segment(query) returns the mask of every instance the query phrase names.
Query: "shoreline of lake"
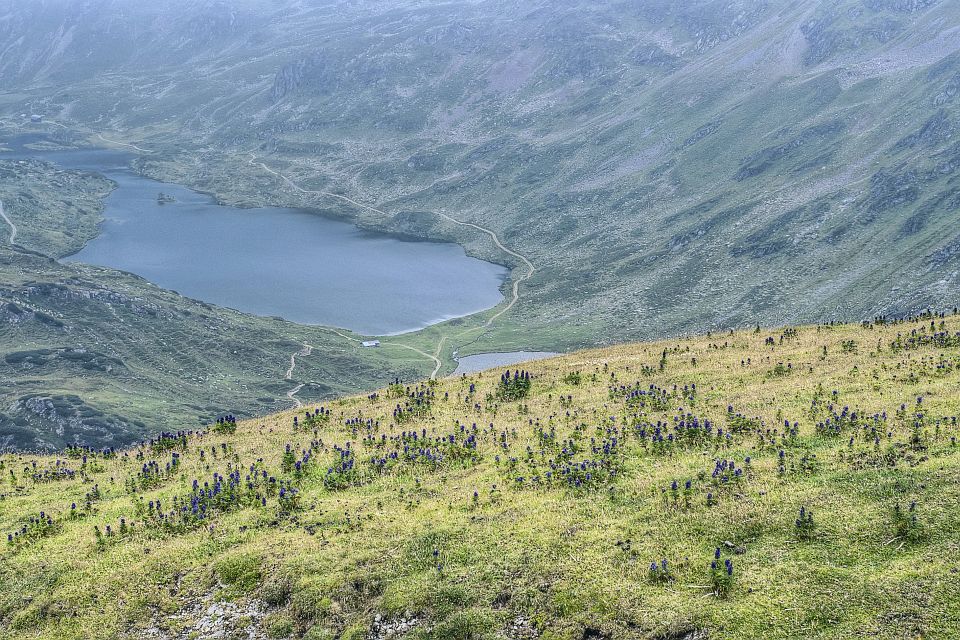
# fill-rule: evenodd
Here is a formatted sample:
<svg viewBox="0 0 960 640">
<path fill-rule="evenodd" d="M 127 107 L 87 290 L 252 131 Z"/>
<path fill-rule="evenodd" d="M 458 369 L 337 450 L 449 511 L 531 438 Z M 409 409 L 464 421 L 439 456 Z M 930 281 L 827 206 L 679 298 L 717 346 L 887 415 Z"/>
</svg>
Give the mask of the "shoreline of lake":
<svg viewBox="0 0 960 640">
<path fill-rule="evenodd" d="M 109 149 L 37 150 L 21 146 L 0 155 L 0 159 L 40 159 L 67 170 L 98 172 L 116 185 L 105 198 L 98 234 L 78 251 L 60 259 L 65 263 L 81 262 L 129 272 L 186 297 L 264 317 L 279 317 L 298 324 L 342 328 L 362 335 L 383 336 L 413 332 L 449 320 L 484 312 L 502 303 L 510 268 L 469 256 L 461 245 L 374 231 L 312 209 L 280 207 L 245 207 L 223 204 L 212 194 L 140 175 L 128 166 L 134 154 Z M 172 202 L 158 203 L 158 191 L 174 197 Z"/>
</svg>

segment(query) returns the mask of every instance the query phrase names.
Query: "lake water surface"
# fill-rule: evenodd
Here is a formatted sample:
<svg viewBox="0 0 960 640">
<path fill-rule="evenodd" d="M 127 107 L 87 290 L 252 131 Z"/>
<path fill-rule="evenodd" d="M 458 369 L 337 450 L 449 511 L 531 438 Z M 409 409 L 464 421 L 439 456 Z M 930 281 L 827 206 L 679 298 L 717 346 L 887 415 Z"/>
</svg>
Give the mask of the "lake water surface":
<svg viewBox="0 0 960 640">
<path fill-rule="evenodd" d="M 259 315 L 281 317 L 294 322 L 342 327 L 367 335 L 387 335 L 419 329 L 442 320 L 471 314 L 496 306 L 503 298 L 499 288 L 509 273 L 505 267 L 469 257 L 458 244 L 404 241 L 390 236 L 363 231 L 350 224 L 298 209 L 271 207 L 247 209 L 218 205 L 211 196 L 139 176 L 128 168 L 131 155 L 113 150 L 36 151 L 8 142 L 15 152 L 0 157 L 35 157 L 55 163 L 62 168 L 97 171 L 118 184 L 106 201 L 100 234 L 77 253 L 63 260 L 105 266 L 135 273 L 160 286 L 197 299 Z M 174 202 L 159 204 L 159 192 L 172 196 Z"/>
<path fill-rule="evenodd" d="M 528 352 L 521 351 L 517 352 L 483 353 L 456 358 L 458 365 L 453 374 L 472 373 L 495 367 L 509 366 L 523 362 L 550 358 L 561 354 L 554 352 Z"/>
</svg>

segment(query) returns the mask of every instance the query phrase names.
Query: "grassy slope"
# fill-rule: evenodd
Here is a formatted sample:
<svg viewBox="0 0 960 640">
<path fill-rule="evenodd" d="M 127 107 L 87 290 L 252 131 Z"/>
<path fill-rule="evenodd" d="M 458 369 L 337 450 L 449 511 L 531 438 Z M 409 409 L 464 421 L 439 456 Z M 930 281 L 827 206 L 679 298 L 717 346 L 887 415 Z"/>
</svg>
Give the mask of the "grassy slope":
<svg viewBox="0 0 960 640">
<path fill-rule="evenodd" d="M 361 353 L 345 380 L 341 366 L 302 371 L 306 398 L 369 387 L 399 373 L 432 371 L 429 354 L 437 353 L 450 373 L 455 351 L 567 350 L 760 321 L 770 325 L 953 305 L 960 241 L 953 229 L 960 172 L 957 52 L 952 32 L 960 18 L 956 3 L 843 0 L 650 2 L 428 3 L 399 1 L 351 6 L 292 2 L 209 5 L 167 0 L 134 6 L 64 2 L 51 7 L 11 2 L 0 40 L 12 44 L 0 77 L 11 90 L 0 97 L 0 113 L 7 131 L 38 130 L 75 142 L 132 144 L 148 151 L 136 162 L 145 174 L 199 188 L 231 203 L 309 206 L 382 230 L 462 243 L 471 254 L 509 264 L 518 280 L 527 267 L 495 247 L 484 234 L 440 219 L 438 211 L 488 227 L 538 268 L 520 287 L 521 300 L 488 329 L 482 326 L 496 310 L 401 337 L 394 354 L 408 358 L 372 381 Z M 272 378 L 291 343 L 259 340 L 269 348 L 246 384 L 278 398 Z M 303 189 L 343 194 L 376 210 L 296 190 L 256 163 L 281 171 Z M 254 393 L 241 392 L 214 400 L 236 410 L 279 408 L 279 404 L 244 405 Z M 37 110 L 47 118 L 40 126 L 27 125 L 19 115 Z M 203 406 L 213 398 L 194 388 L 185 392 Z M 263 331 L 291 335 L 301 330 L 285 325 Z M 30 373 L 5 370 L 6 379 L 21 381 Z M 235 380 L 234 363 L 217 365 Z"/>
<path fill-rule="evenodd" d="M 0 196 L 11 219 L 18 228 L 17 245 L 58 258 L 80 251 L 83 245 L 97 235 L 97 226 L 100 221 L 101 201 L 112 189 L 112 184 L 101 176 L 83 172 L 58 171 L 47 164 L 35 161 L 4 160 L 0 152 Z"/>
<path fill-rule="evenodd" d="M 511 262 L 479 234 L 439 221 L 438 211 L 489 227 L 538 266 L 521 303 L 473 344 L 445 343 L 444 354 L 520 347 L 561 350 L 663 336 L 662 329 L 696 331 L 760 320 L 769 324 L 867 316 L 953 304 L 958 240 L 951 226 L 959 177 L 956 25 L 960 23 L 957 4 L 945 1 L 845 0 L 692 0 L 685 3 L 554 0 L 514 5 L 493 0 L 436 4 L 401 0 L 361 5 L 238 2 L 226 7 L 169 0 L 130 8 L 69 2 L 60 7 L 17 6 L 0 34 L 11 42 L 11 52 L 0 76 L 19 91 L 0 101 L 0 115 L 13 124 L 30 108 L 64 124 L 154 151 L 143 163 L 148 174 L 201 188 L 227 200 L 325 207 L 373 228 L 462 242 L 475 255 Z M 333 191 L 388 213 L 383 215 L 295 191 L 248 161 L 248 151 L 308 189 Z M 77 49 L 84 42 L 97 42 L 94 52 Z"/>
<path fill-rule="evenodd" d="M 91 456 L 84 471 L 78 459 L 6 455 L 0 532 L 11 532 L 41 509 L 55 519 L 51 534 L 4 547 L 0 555 L 0 629 L 7 638 L 112 638 L 157 625 L 191 633 L 191 617 L 168 617 L 205 597 L 272 602 L 269 616 L 257 623 L 275 635 L 306 633 L 309 638 L 364 638 L 378 614 L 388 621 L 409 612 L 417 619 L 409 638 L 527 637 L 564 638 L 680 638 L 702 629 L 712 638 L 946 638 L 960 635 L 960 579 L 957 575 L 960 450 L 954 442 L 960 410 L 960 345 L 892 349 L 898 334 L 960 331 L 960 316 L 881 325 L 805 326 L 795 330 L 749 331 L 585 352 L 531 364 L 532 390 L 519 402 L 495 399 L 499 371 L 437 381 L 432 412 L 399 425 L 390 418 L 398 399 L 391 392 L 334 401 L 329 424 L 295 431 L 290 412 L 240 424 L 235 434 L 190 435 L 179 471 L 149 490 L 124 490 L 146 461 L 168 462 L 171 454 L 136 448 L 112 459 Z M 272 495 L 265 506 L 241 506 L 213 513 L 206 523 L 179 533 L 165 533 L 135 509 L 136 499 L 162 500 L 168 510 L 175 496 L 237 464 L 242 473 L 259 458 L 269 474 L 296 484 L 300 507 L 286 514 Z M 602 460 L 621 469 L 615 478 L 595 469 L 586 489 L 546 482 L 547 461 L 561 456 L 560 447 L 536 436 L 537 425 L 577 444 L 574 460 Z M 707 419 L 733 436 L 657 447 L 636 430 L 686 411 Z M 428 439 L 454 437 L 443 462 L 404 461 L 377 475 L 367 460 L 388 455 L 398 434 L 426 429 Z M 712 594 L 709 566 L 715 548 L 734 563 L 733 586 L 725 598 Z M 662 404 L 629 405 L 607 387 L 639 383 L 641 390 L 655 384 L 667 391 Z M 857 411 L 859 423 L 836 436 L 820 434 L 814 426 L 828 417 L 831 405 Z M 286 444 L 313 452 L 301 478 L 281 469 Z M 717 458 L 747 469 L 741 482 L 719 483 L 711 477 Z M 898 531 L 893 519 L 894 506 L 917 501 L 917 526 Z M 356 476 L 328 472 L 348 441 L 356 456 Z M 76 478 L 37 483 L 30 477 L 37 470 L 63 465 L 78 472 Z M 118 529 L 120 518 L 136 522 L 135 533 L 116 534 L 98 548 L 93 527 Z M 661 585 L 648 580 L 648 565 L 666 557 L 675 579 Z M 814 511 L 813 538 L 803 540 L 793 524 L 802 505 Z M 476 451 L 465 449 L 459 425 L 478 424 Z M 104 495 L 86 512 L 82 498 L 96 484 Z M 728 407 L 763 421 L 760 427 L 728 417 Z M 589 451 L 612 436 L 619 442 L 611 455 Z M 798 422 L 796 436 L 784 436 L 783 421 Z M 344 425 L 351 418 L 371 419 L 373 427 Z M 345 482 L 339 489 L 324 484 L 329 476 Z M 73 500 L 85 515 L 68 518 Z M 683 398 L 682 390 L 696 383 L 695 396 Z M 887 415 L 874 433 L 874 413 Z M 682 487 L 690 479 L 689 505 Z"/>
</svg>

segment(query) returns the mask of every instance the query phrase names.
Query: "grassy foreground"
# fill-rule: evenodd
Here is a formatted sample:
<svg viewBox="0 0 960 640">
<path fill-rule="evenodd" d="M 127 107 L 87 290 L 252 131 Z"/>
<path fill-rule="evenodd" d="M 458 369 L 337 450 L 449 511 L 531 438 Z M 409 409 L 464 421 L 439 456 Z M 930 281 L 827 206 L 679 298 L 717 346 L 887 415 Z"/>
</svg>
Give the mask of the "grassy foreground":
<svg viewBox="0 0 960 640">
<path fill-rule="evenodd" d="M 12 638 L 231 637 L 384 638 L 957 638 L 960 634 L 960 446 L 956 441 L 960 408 L 960 316 L 928 316 L 907 321 L 734 332 L 586 352 L 531 364 L 517 377 L 497 371 L 387 389 L 317 407 L 234 424 L 229 419 L 201 433 L 168 434 L 140 447 L 112 453 L 72 451 L 56 456 L 5 455 L 0 466 L 0 636 Z"/>
</svg>

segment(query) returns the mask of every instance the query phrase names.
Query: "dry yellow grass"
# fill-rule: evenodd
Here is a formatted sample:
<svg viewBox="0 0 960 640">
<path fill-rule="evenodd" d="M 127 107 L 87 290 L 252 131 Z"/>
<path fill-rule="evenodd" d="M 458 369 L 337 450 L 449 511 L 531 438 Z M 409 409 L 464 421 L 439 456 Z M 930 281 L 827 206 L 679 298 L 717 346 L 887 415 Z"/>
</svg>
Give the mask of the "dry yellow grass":
<svg viewBox="0 0 960 640">
<path fill-rule="evenodd" d="M 304 409 L 240 423 L 234 433 L 192 434 L 179 452 L 181 465 L 155 486 L 127 488 L 149 460 L 163 467 L 173 456 L 147 445 L 112 457 L 58 458 L 75 476 L 54 482 L 33 480 L 34 468 L 56 470 L 57 457 L 5 455 L 0 527 L 4 538 L 42 510 L 54 518 L 49 533 L 18 538 L 0 551 L 0 631 L 5 637 L 88 638 L 138 637 L 151 631 L 203 638 L 190 615 L 177 615 L 205 598 L 266 603 L 267 617 L 231 621 L 231 634 L 254 628 L 276 637 L 377 638 L 388 621 L 411 619 L 408 638 L 702 638 L 947 638 L 960 636 L 958 429 L 954 416 L 960 415 L 960 318 L 948 315 L 888 324 L 817 326 L 720 334 L 584 352 L 526 365 L 531 389 L 519 400 L 501 399 L 499 371 L 393 388 L 329 403 L 330 419 L 314 427 L 303 427 Z M 251 463 L 297 491 L 284 509 L 277 489 L 260 488 L 212 507 L 202 521 L 169 515 L 181 525 L 166 527 L 136 503 L 160 500 L 168 512 L 176 495 L 189 499 L 193 480 L 213 483 L 212 473 L 248 475 Z M 421 392 L 433 397 L 423 414 L 398 421 L 392 411 Z M 69 517 L 71 502 L 84 512 L 84 497 L 96 484 L 103 493 L 84 516 Z M 815 426 L 848 406 L 837 435 Z M 712 429 L 678 430 L 675 418 L 690 414 Z M 725 459 L 742 471 L 724 482 L 712 472 Z M 891 343 L 914 332 L 929 344 L 895 349 Z M 288 443 L 297 461 L 310 452 L 301 472 L 283 466 Z M 809 530 L 795 524 L 801 506 L 814 514 Z M 93 530 L 110 524 L 114 533 L 98 543 Z M 668 577 L 649 567 L 666 559 Z M 121 517 L 135 529 L 119 534 Z M 709 568 L 719 547 L 719 569 Z M 658 420 L 664 442 L 654 441 Z"/>
</svg>

